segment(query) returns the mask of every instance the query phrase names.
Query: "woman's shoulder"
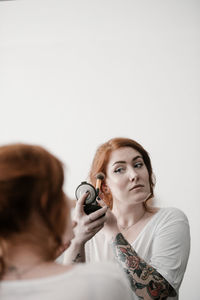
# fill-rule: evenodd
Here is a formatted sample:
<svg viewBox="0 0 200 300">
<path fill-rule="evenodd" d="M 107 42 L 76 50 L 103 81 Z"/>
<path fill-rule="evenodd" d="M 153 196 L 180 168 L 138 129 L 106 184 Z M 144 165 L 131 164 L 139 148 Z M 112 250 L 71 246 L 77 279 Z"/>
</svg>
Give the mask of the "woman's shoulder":
<svg viewBox="0 0 200 300">
<path fill-rule="evenodd" d="M 105 262 L 93 262 L 81 264 L 78 264 L 75 268 L 74 266 L 73 271 L 78 273 L 81 274 L 90 275 L 94 276 L 93 275 L 101 277 L 101 276 L 109 277 L 113 278 L 113 276 L 119 278 L 121 277 L 124 278 L 124 274 L 120 267 L 116 264 L 112 262 L 107 261 Z"/>
<path fill-rule="evenodd" d="M 186 230 L 186 228 L 189 232 L 189 224 L 188 219 L 186 215 L 181 209 L 174 207 L 163 207 L 159 209 L 159 210 L 156 214 L 155 220 L 154 225 L 155 223 L 155 228 L 160 231 L 161 230 L 166 230 L 167 228 L 171 230 Z"/>
<path fill-rule="evenodd" d="M 77 276 L 82 278 L 86 283 L 90 282 L 91 286 L 95 287 L 97 284 L 99 289 L 104 289 L 106 293 L 113 294 L 113 299 L 121 299 L 121 297 L 125 297 L 127 299 L 132 299 L 132 293 L 128 279 L 126 275 L 119 265 L 115 263 L 106 261 L 108 262 L 100 262 L 88 263 L 80 264 L 73 269 L 73 274 L 77 273 Z"/>
<path fill-rule="evenodd" d="M 79 274 L 79 276 L 91 277 L 95 278 L 95 282 L 98 279 L 99 284 L 102 278 L 103 281 L 108 281 L 112 282 L 112 281 L 116 284 L 117 281 L 121 281 L 127 284 L 127 279 L 124 272 L 123 271 L 118 264 L 112 262 L 106 261 L 103 262 L 93 262 L 81 264 L 73 268 L 73 273 L 75 273 Z"/>
<path fill-rule="evenodd" d="M 186 220 L 188 220 L 186 214 L 180 209 L 176 207 L 163 207 L 158 210 L 158 215 L 162 217 L 169 218 L 176 218 L 176 220 L 180 219 L 188 221 Z"/>
<path fill-rule="evenodd" d="M 35 299 L 39 297 L 41 299 L 57 299 L 55 298 L 64 299 L 65 294 L 70 292 L 70 299 L 80 299 L 84 300 L 93 299 L 115 299 L 119 300 L 123 298 L 130 300 L 132 299 L 132 293 L 129 287 L 129 283 L 122 270 L 120 270 L 118 266 L 111 263 L 93 263 L 87 264 L 79 264 L 75 265 L 71 268 L 66 269 L 64 272 L 41 278 L 27 279 L 23 280 L 5 281 L 1 282 L 0 298 L 7 299 L 14 299 L 13 295 L 15 295 L 17 299 Z"/>
</svg>

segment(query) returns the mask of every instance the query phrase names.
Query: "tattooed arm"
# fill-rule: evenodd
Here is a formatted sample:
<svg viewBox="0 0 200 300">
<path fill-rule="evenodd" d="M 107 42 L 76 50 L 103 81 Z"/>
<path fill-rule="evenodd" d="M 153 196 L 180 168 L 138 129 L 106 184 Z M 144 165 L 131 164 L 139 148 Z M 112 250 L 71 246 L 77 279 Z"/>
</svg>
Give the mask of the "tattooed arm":
<svg viewBox="0 0 200 300">
<path fill-rule="evenodd" d="M 114 250 L 115 255 L 118 261 L 128 275 L 131 285 L 133 290 L 140 299 L 152 299 L 157 300 L 166 299 L 170 296 L 173 297 L 177 295 L 174 289 L 162 275 L 156 271 L 156 269 L 147 264 L 145 261 L 140 258 L 134 250 L 121 233 L 118 233 L 112 242 L 112 246 Z"/>
</svg>

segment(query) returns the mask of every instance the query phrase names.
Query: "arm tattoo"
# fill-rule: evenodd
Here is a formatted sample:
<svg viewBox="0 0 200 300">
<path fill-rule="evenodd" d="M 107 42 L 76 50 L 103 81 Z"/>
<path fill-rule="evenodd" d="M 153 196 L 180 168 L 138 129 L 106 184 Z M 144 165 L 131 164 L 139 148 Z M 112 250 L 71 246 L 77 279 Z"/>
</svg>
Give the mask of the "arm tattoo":
<svg viewBox="0 0 200 300">
<path fill-rule="evenodd" d="M 140 299 L 148 299 L 161 300 L 167 299 L 168 296 L 175 297 L 176 293 L 175 291 L 165 278 L 161 274 L 156 271 L 156 269 L 147 264 L 145 261 L 140 258 L 131 246 L 126 240 L 121 233 L 118 233 L 114 240 L 112 244 L 115 256 L 122 267 L 128 276 L 131 286 L 133 290 Z"/>
<path fill-rule="evenodd" d="M 74 259 L 71 261 L 74 263 L 76 263 L 80 261 L 81 257 L 80 253 L 78 253 Z"/>
</svg>

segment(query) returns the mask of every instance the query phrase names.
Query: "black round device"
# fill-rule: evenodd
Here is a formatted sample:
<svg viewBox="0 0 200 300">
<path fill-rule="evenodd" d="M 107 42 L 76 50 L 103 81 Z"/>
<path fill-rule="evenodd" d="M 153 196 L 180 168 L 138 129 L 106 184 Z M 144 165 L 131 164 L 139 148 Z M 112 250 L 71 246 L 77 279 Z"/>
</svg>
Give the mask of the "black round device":
<svg viewBox="0 0 200 300">
<path fill-rule="evenodd" d="M 85 201 L 84 210 L 86 214 L 89 214 L 101 208 L 97 202 L 96 199 L 98 195 L 96 190 L 93 185 L 90 184 L 85 181 L 83 182 L 81 182 L 81 183 L 77 188 L 75 192 L 76 199 L 78 200 L 84 193 L 88 192 L 88 195 Z"/>
</svg>

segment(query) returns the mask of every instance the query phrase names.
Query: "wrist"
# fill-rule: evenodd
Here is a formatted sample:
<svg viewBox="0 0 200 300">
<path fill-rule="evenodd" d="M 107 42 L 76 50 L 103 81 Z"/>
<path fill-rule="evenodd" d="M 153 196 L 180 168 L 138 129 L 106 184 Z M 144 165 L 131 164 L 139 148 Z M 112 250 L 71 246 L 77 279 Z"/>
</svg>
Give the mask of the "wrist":
<svg viewBox="0 0 200 300">
<path fill-rule="evenodd" d="M 77 248 L 81 249 L 84 248 L 86 241 L 81 240 L 77 238 L 75 238 L 71 241 L 71 245 L 72 243 L 74 247 Z"/>
</svg>

